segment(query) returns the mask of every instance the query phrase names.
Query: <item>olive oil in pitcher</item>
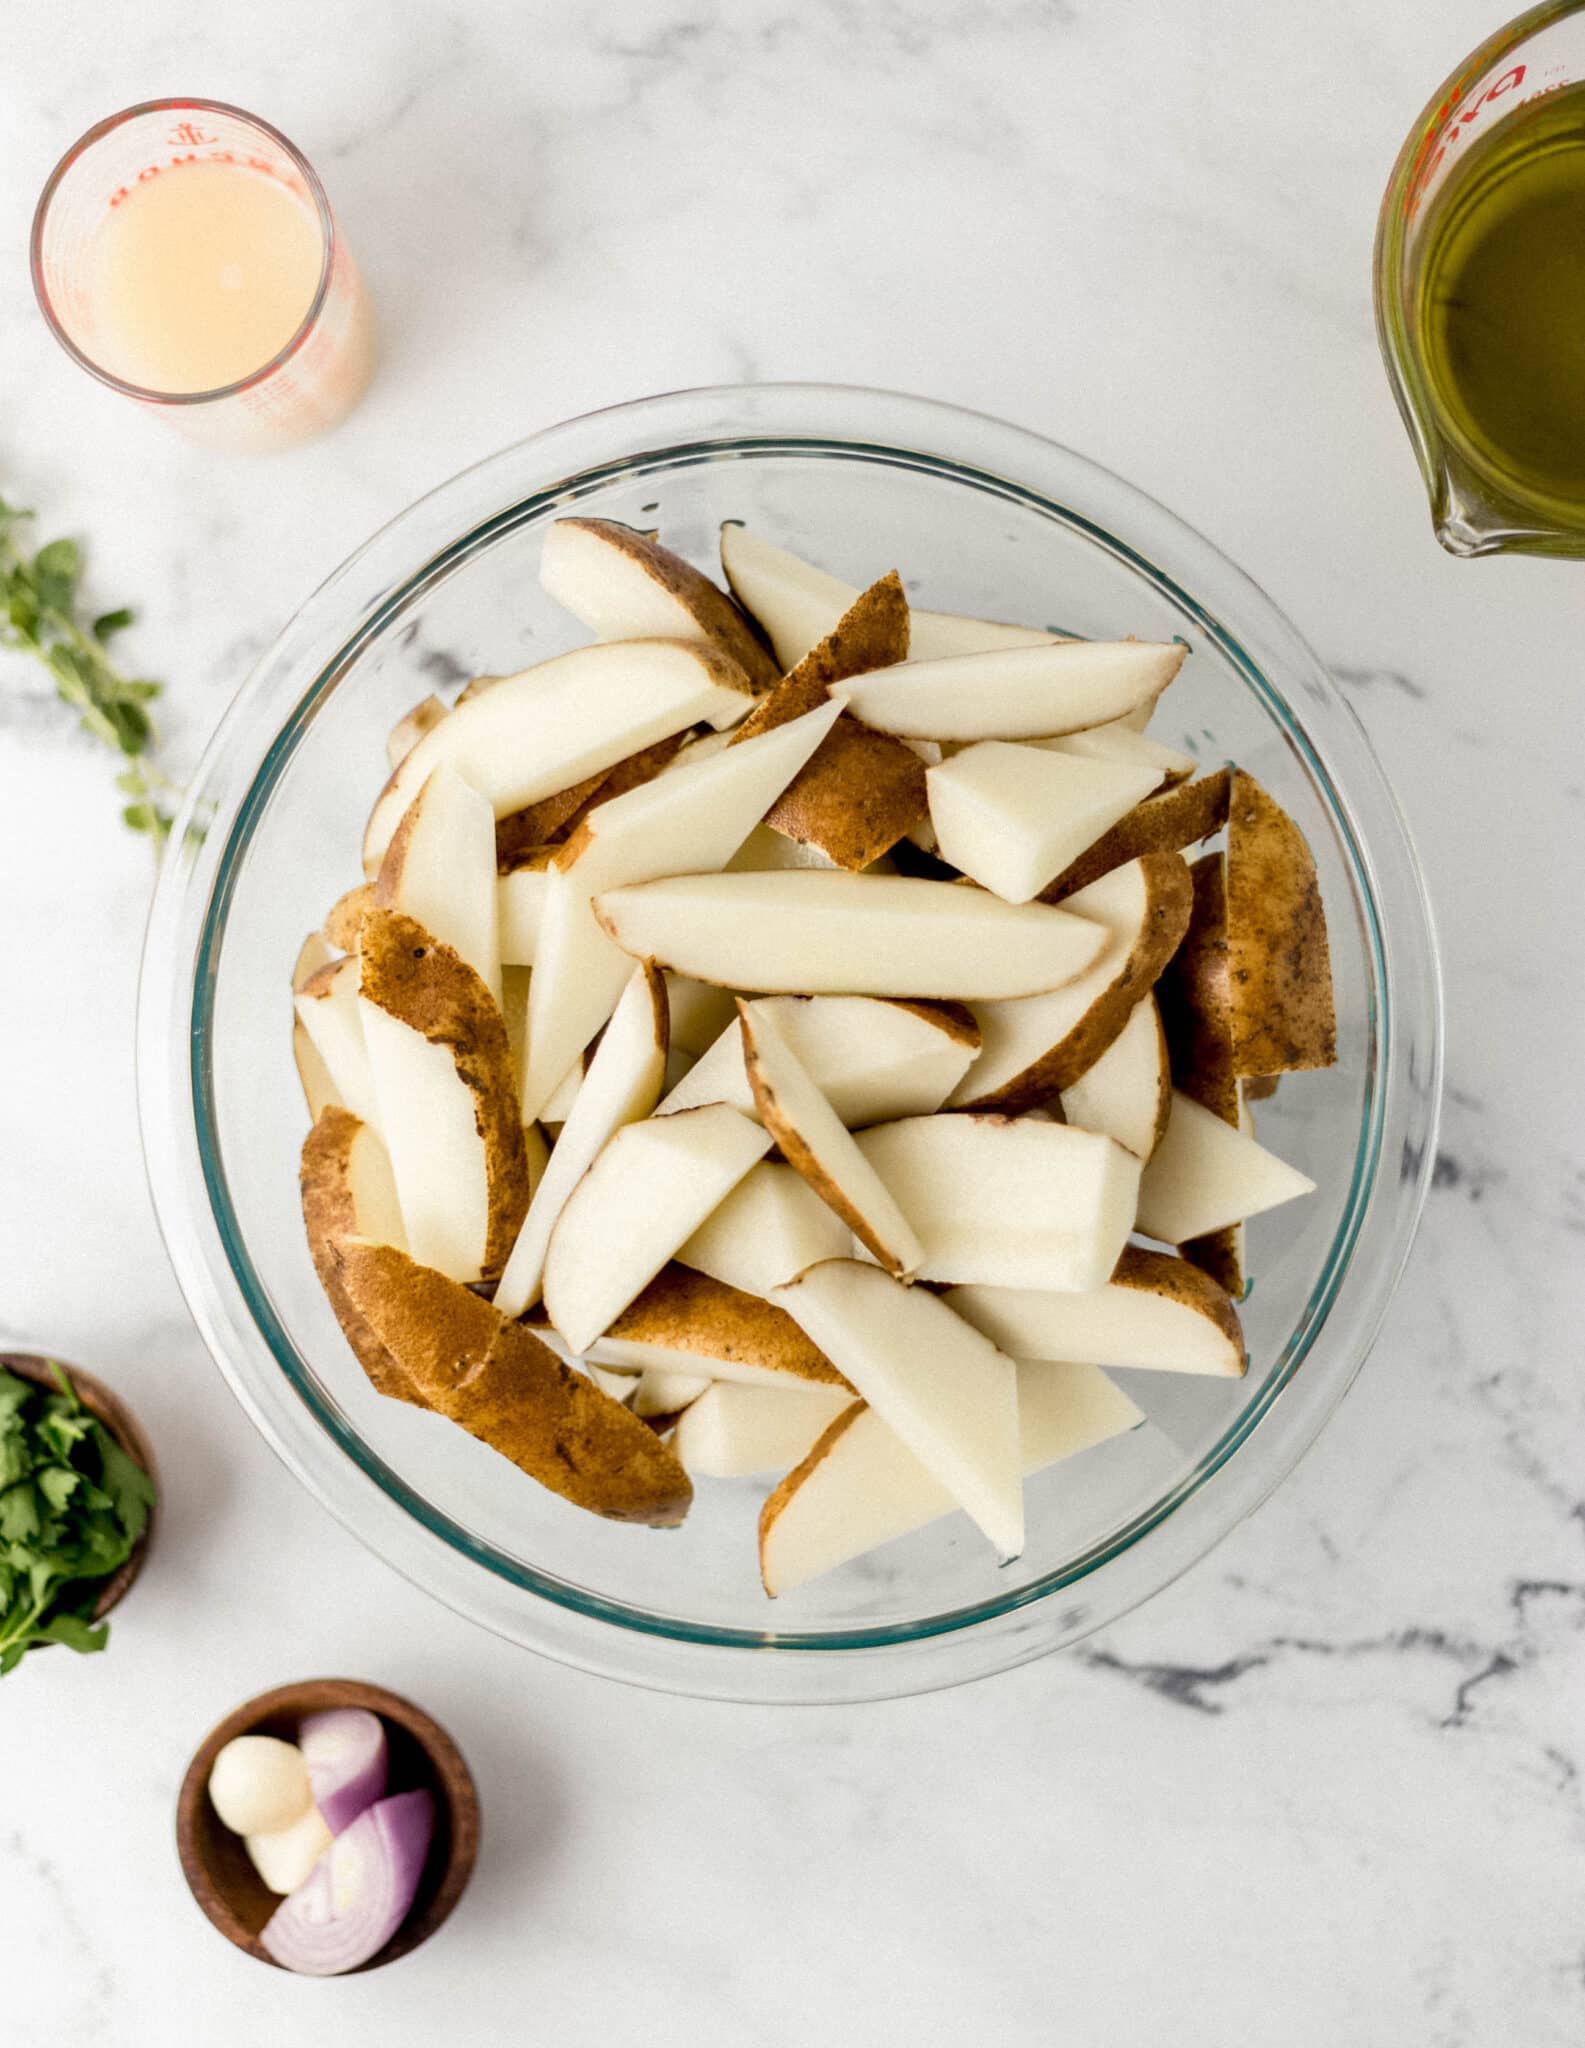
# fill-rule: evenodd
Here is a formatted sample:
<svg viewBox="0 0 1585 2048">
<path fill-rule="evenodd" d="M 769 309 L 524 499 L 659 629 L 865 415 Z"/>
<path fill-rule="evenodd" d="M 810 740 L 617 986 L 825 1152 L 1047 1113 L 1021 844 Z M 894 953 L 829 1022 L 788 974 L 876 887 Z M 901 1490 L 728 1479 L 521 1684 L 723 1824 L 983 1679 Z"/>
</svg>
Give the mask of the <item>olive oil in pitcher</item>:
<svg viewBox="0 0 1585 2048">
<path fill-rule="evenodd" d="M 1414 304 L 1419 350 L 1444 428 L 1497 494 L 1535 514 L 1585 521 L 1585 85 L 1570 85 L 1540 96 L 1474 142 L 1436 196 L 1424 227 Z"/>
</svg>

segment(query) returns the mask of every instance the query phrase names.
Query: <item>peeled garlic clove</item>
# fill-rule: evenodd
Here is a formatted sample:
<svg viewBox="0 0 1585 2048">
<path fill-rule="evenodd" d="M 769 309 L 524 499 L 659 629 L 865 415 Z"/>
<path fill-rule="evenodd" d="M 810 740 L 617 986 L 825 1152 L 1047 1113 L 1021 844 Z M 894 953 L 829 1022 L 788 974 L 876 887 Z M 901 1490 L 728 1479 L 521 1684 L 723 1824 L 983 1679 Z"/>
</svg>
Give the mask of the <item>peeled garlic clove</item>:
<svg viewBox="0 0 1585 2048">
<path fill-rule="evenodd" d="M 271 1891 L 284 1896 L 296 1890 L 307 1878 L 334 1837 L 318 1807 L 310 1806 L 295 1822 L 278 1831 L 250 1834 L 244 1838 L 247 1851 L 262 1880 Z"/>
<path fill-rule="evenodd" d="M 209 1797 L 219 1817 L 230 1830 L 243 1836 L 281 1831 L 300 1818 L 311 1804 L 311 1789 L 305 1761 L 296 1745 L 269 1736 L 245 1735 L 226 1743 L 217 1755 L 209 1779 Z"/>
</svg>

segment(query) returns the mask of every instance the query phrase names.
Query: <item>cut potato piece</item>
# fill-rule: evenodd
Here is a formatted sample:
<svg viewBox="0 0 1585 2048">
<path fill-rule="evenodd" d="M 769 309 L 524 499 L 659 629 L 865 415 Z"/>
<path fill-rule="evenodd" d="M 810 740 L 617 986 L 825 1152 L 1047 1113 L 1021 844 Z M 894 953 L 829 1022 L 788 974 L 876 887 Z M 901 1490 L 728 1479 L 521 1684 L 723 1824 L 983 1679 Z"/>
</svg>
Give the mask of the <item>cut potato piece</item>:
<svg viewBox="0 0 1585 2048">
<path fill-rule="evenodd" d="M 1071 641 L 930 660 L 915 659 L 844 685 L 852 715 L 879 729 L 902 736 L 943 741 L 1013 740 L 1054 736 L 1112 721 L 1143 703 L 1153 701 L 1175 678 L 1187 651 L 1177 643 Z"/>
<path fill-rule="evenodd" d="M 1015 1001 L 971 1004 L 982 1035 L 982 1052 L 949 1098 L 949 1106 L 1021 1111 L 1077 1082 L 1123 1030 L 1134 1008 L 1155 982 L 1180 941 L 1192 910 L 1192 884 L 1180 855 L 1149 855 L 1105 876 L 1064 905 L 1104 931 L 1103 949 L 1086 973 L 1056 991 Z"/>
<path fill-rule="evenodd" d="M 519 1317 L 540 1298 L 546 1252 L 554 1226 L 572 1191 L 618 1129 L 648 1116 L 655 1106 L 663 1079 L 668 1045 L 668 1007 L 666 985 L 654 968 L 640 965 L 634 972 L 564 1118 L 560 1135 L 534 1193 L 496 1291 L 495 1306 L 508 1317 Z"/>
<path fill-rule="evenodd" d="M 852 1391 L 839 1371 L 791 1317 L 773 1304 L 673 1263 L 660 1272 L 590 1349 L 597 1362 L 633 1371 L 652 1369 L 687 1372 L 757 1388 L 815 1385 Z"/>
<path fill-rule="evenodd" d="M 754 1166 L 727 1198 L 676 1252 L 677 1261 L 735 1289 L 762 1296 L 818 1260 L 851 1255 L 851 1232 L 794 1168 L 782 1162 L 763 1161 Z"/>
<path fill-rule="evenodd" d="M 1149 994 L 1134 1006 L 1122 1031 L 1106 1050 L 1059 1095 L 1063 1120 L 1071 1126 L 1109 1136 L 1142 1160 L 1149 1159 L 1165 1129 L 1170 1111 L 1172 1082 L 1166 1042 L 1155 997 Z"/>
<path fill-rule="evenodd" d="M 548 886 L 548 870 L 555 848 L 543 846 L 497 877 L 497 912 L 499 948 L 503 965 L 532 967 L 536 953 Z"/>
<path fill-rule="evenodd" d="M 536 853 L 565 838 L 570 820 L 581 813 L 606 782 L 609 770 L 600 770 L 572 785 L 496 820 L 497 867 L 504 873 L 529 862 Z"/>
<path fill-rule="evenodd" d="M 447 715 L 447 707 L 437 695 L 431 693 L 419 701 L 393 725 L 388 736 L 386 746 L 388 765 L 394 771 L 417 742 Z"/>
<path fill-rule="evenodd" d="M 925 1280 L 1071 1290 L 1095 1289 L 1110 1279 L 1134 1221 L 1141 1163 L 1111 1139 L 1042 1120 L 976 1115 L 939 1115 L 899 1121 L 858 1134 L 856 1143 L 895 1197 L 924 1250 L 917 1276 Z"/>
<path fill-rule="evenodd" d="M 1155 771 L 1158 788 L 1170 789 L 1192 777 L 1198 765 L 1194 756 L 1167 746 L 1134 729 L 1125 719 L 1073 733 L 1031 742 L 1048 750 L 1095 760 L 1105 760 Z"/>
<path fill-rule="evenodd" d="M 568 818 L 558 837 L 569 840 L 594 809 L 618 796 L 626 794 L 653 780 L 670 765 L 680 752 L 684 734 L 673 734 L 620 761 L 601 778 L 597 786 Z"/>
<path fill-rule="evenodd" d="M 672 1447 L 689 1474 L 725 1478 L 786 1471 L 800 1462 L 829 1425 L 853 1403 L 853 1395 L 844 1389 L 763 1388 L 711 1381 L 679 1418 Z"/>
<path fill-rule="evenodd" d="M 585 1074 L 585 1055 L 580 1055 L 538 1111 L 539 1119 L 548 1125 L 560 1129 L 569 1117 L 581 1090 Z"/>
<path fill-rule="evenodd" d="M 789 1163 L 894 1278 L 906 1278 L 918 1269 L 924 1254 L 900 1207 L 778 1029 L 774 1017 L 746 1002 L 739 1006 L 745 1063 L 759 1117 Z"/>
<path fill-rule="evenodd" d="M 366 882 L 343 893 L 330 908 L 324 920 L 324 936 L 329 946 L 339 952 L 350 953 L 357 951 L 361 942 L 362 920 L 374 906 L 374 892 L 372 884 Z"/>
<path fill-rule="evenodd" d="M 1203 1272 L 1227 1293 L 1235 1303 L 1243 1300 L 1247 1292 L 1246 1225 L 1238 1222 L 1188 1240 L 1179 1247 L 1182 1257 Z M 1241 1081 L 1238 1088 L 1237 1127 L 1245 1136 L 1253 1138 L 1256 1134 L 1248 1084 Z"/>
<path fill-rule="evenodd" d="M 661 777 L 600 805 L 553 860 L 537 944 L 534 980 L 530 991 L 529 1064 L 524 1101 L 532 1115 L 609 1016 L 630 971 L 629 959 L 596 920 L 590 897 L 610 888 L 688 872 L 708 872 L 723 867 L 777 795 L 828 734 L 841 708 L 833 703 L 686 770 Z"/>
<path fill-rule="evenodd" d="M 390 1246 L 344 1240 L 338 1247 L 341 1280 L 353 1307 L 407 1374 L 419 1398 L 572 1504 L 609 1518 L 668 1526 L 683 1520 L 692 1497 L 691 1483 L 674 1455 L 648 1425 L 601 1391 L 587 1375 L 569 1368 L 523 1326 L 507 1321 L 480 1297 Z"/>
<path fill-rule="evenodd" d="M 758 704 L 732 737 L 731 745 L 804 715 L 828 699 L 832 687 L 850 678 L 905 660 L 909 645 L 908 607 L 899 577 L 893 571 L 858 595 L 829 633 L 805 655 Z"/>
<path fill-rule="evenodd" d="M 770 1018 L 843 1123 L 850 1128 L 937 1110 L 960 1080 L 979 1050 L 979 1031 L 968 1009 L 955 1004 L 913 1003 L 870 997 L 765 997 L 752 1004 L 753 1013 Z M 731 1024 L 662 1103 L 661 1114 L 711 1101 L 726 1101 L 747 1114 L 758 1116 L 744 1061 L 742 1036 L 735 1013 Z"/>
<path fill-rule="evenodd" d="M 1012 903 L 1028 902 L 1088 847 L 1159 784 L 1155 768 L 1086 758 L 989 739 L 967 747 L 926 772 L 930 815 L 940 856 L 959 871 Z"/>
<path fill-rule="evenodd" d="M 373 886 L 373 902 L 379 908 L 405 914 L 450 948 L 476 973 L 499 1003 L 502 956 L 499 939 L 498 890 L 494 816 L 487 801 L 443 763 L 423 783 L 397 828 Z"/>
<path fill-rule="evenodd" d="M 474 970 L 409 916 L 377 909 L 364 922 L 360 1008 L 378 1108 L 377 1126 L 391 1156 L 408 1242 L 415 1258 L 458 1281 L 473 1282 L 498 1274 L 523 1221 L 529 1197 L 527 1160 L 513 1059 L 500 1009 Z"/>
<path fill-rule="evenodd" d="M 311 974 L 293 998 L 298 1019 L 323 1064 L 338 1099 L 362 1121 L 378 1126 L 378 1115 L 359 1007 L 360 961 L 356 955 L 335 961 Z"/>
<path fill-rule="evenodd" d="M 1229 773 L 1224 767 L 1208 775 L 1146 798 L 1074 861 L 1041 892 L 1041 901 L 1060 903 L 1123 864 L 1146 855 L 1177 852 L 1217 831 L 1227 821 Z"/>
<path fill-rule="evenodd" d="M 323 1058 L 301 1021 L 296 1019 L 293 1028 L 293 1056 L 311 1119 L 317 1121 L 324 1109 L 331 1106 L 342 1106 L 342 1100 Z"/>
<path fill-rule="evenodd" d="M 619 1128 L 570 1196 L 553 1229 L 544 1266 L 544 1302 L 550 1322 L 574 1351 L 583 1352 L 597 1339 L 770 1147 L 770 1135 L 725 1105 L 715 1105 Z"/>
<path fill-rule="evenodd" d="M 810 1268 L 773 1297 L 844 1372 L 861 1397 L 975 1521 L 1004 1560 L 1018 1556 L 1024 1537 L 1017 1380 L 1015 1364 L 926 1290 L 906 1288 L 877 1268 L 855 1260 L 834 1260 Z"/>
<path fill-rule="evenodd" d="M 823 638 L 832 631 L 860 594 L 856 587 L 815 568 L 737 524 L 727 524 L 721 531 L 722 566 L 737 598 L 767 632 L 783 668 L 791 670 Z M 1047 631 L 944 613 L 910 610 L 911 652 L 919 660 L 979 652 L 1006 646 L 1037 646 L 1062 637 Z"/>
<path fill-rule="evenodd" d="M 404 1368 L 388 1351 L 352 1303 L 342 1283 L 336 1248 L 343 1239 L 364 1237 L 403 1246 L 402 1224 L 389 1158 L 373 1129 L 342 1108 L 332 1106 L 321 1113 L 303 1145 L 299 1185 L 306 1232 L 314 1267 L 347 1341 L 376 1391 L 392 1398 L 423 1404 Z"/>
<path fill-rule="evenodd" d="M 670 1043 L 672 1049 L 699 1058 L 717 1041 L 723 1031 L 736 1025 L 736 998 L 732 991 L 670 973 L 665 975 L 670 1021 Z"/>
<path fill-rule="evenodd" d="M 1227 863 L 1227 960 L 1234 1063 L 1241 1074 L 1267 1075 L 1331 1066 L 1336 1060 L 1336 1020 L 1326 923 L 1313 856 L 1296 824 L 1247 772 L 1235 769 L 1231 782 Z"/>
<path fill-rule="evenodd" d="M 1194 862 L 1190 870 L 1194 891 L 1193 912 L 1180 946 L 1161 977 L 1158 993 L 1174 1085 L 1236 1128 L 1239 1119 L 1240 1085 L 1234 1061 L 1227 940 L 1224 854 L 1215 851 Z"/>
<path fill-rule="evenodd" d="M 372 813 L 364 840 L 365 873 L 374 874 L 414 793 L 443 761 L 489 800 L 498 819 L 573 785 L 635 752 L 703 720 L 719 728 L 735 722 L 751 705 L 754 687 L 736 664 L 702 643 L 653 640 L 599 644 L 573 651 L 503 680 L 456 709 L 419 741 L 394 772 Z"/>
<path fill-rule="evenodd" d="M 1106 944 L 1106 933 L 1086 920 L 1037 905 L 1012 906 L 979 889 L 909 878 L 814 871 L 680 876 L 605 892 L 594 904 L 601 921 L 624 950 L 708 982 L 771 993 L 856 994 L 930 998 L 1009 997 L 1036 993 L 1068 982 L 1090 966 Z"/>
<path fill-rule="evenodd" d="M 640 1374 L 630 1403 L 633 1414 L 652 1421 L 678 1416 L 710 1388 L 713 1382 L 707 1377 L 646 1367 Z"/>
<path fill-rule="evenodd" d="M 1142 1177 L 1136 1227 L 1145 1235 L 1170 1244 L 1183 1244 L 1313 1191 L 1316 1183 L 1188 1096 L 1175 1091 L 1168 1127 Z"/>
<path fill-rule="evenodd" d="M 300 992 L 306 984 L 320 969 L 335 964 L 338 956 L 337 951 L 323 931 L 315 931 L 308 934 L 301 945 L 293 967 L 291 981 L 294 994 Z"/>
<path fill-rule="evenodd" d="M 761 872 L 782 869 L 808 868 L 830 870 L 839 864 L 817 846 L 803 844 L 763 824 L 756 827 L 726 866 L 727 872 Z"/>
<path fill-rule="evenodd" d="M 760 1558 L 764 1589 L 773 1597 L 952 1512 L 958 1503 L 873 1409 L 854 1401 L 766 1501 L 760 1520 Z M 1145 1418 L 1135 1403 L 1092 1364 L 1019 1362 L 1016 1366 L 1022 1471 L 1026 1477 L 1139 1425 Z"/>
<path fill-rule="evenodd" d="M 947 1292 L 946 1304 L 1005 1351 L 1021 1358 L 1048 1360 L 1084 1359 L 1099 1366 L 1239 1377 L 1247 1363 L 1241 1327 L 1231 1299 L 1213 1280 L 1180 1258 L 1129 1245 L 1123 1252 L 1111 1282 L 1089 1294 L 987 1287 L 960 1287 Z"/>
<path fill-rule="evenodd" d="M 603 642 L 653 638 L 704 639 L 733 659 L 759 688 L 771 688 L 781 670 L 736 603 L 691 564 L 644 533 L 607 519 L 568 518 L 555 521 L 546 533 L 540 565 L 541 587 Z"/>
</svg>

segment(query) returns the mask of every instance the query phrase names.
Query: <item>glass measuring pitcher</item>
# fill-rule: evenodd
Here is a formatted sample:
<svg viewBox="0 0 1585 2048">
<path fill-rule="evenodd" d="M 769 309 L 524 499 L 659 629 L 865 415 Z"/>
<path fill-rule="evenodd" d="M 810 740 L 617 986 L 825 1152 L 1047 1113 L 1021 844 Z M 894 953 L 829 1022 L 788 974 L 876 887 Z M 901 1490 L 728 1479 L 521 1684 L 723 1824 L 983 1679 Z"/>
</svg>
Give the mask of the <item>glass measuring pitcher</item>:
<svg viewBox="0 0 1585 2048">
<path fill-rule="evenodd" d="M 1547 0 L 1496 33 L 1460 66 L 1421 114 L 1398 156 L 1381 210 L 1375 248 L 1374 283 L 1377 330 L 1390 381 L 1429 492 L 1436 538 L 1459 557 L 1507 551 L 1585 557 L 1585 356 L 1572 297 L 1585 301 L 1585 0 Z"/>
</svg>

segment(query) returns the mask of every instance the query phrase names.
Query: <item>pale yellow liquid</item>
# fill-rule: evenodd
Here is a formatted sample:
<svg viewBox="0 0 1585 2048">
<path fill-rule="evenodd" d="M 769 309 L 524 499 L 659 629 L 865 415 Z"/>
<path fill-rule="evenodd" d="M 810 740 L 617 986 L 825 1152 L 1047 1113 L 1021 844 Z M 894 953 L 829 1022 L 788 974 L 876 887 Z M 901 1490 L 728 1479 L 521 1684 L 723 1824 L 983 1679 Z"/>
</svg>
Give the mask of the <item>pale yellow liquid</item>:
<svg viewBox="0 0 1585 2048">
<path fill-rule="evenodd" d="M 207 392 L 235 383 L 262 368 L 291 340 L 307 314 L 318 286 L 324 248 L 319 219 L 307 203 L 273 178 L 240 165 L 201 162 L 170 167 L 137 187 L 105 219 L 94 237 L 93 354 L 104 369 L 132 385 L 163 393 Z"/>
</svg>

